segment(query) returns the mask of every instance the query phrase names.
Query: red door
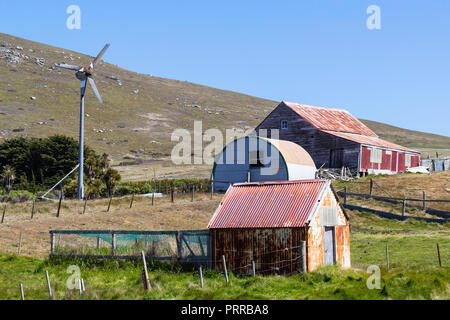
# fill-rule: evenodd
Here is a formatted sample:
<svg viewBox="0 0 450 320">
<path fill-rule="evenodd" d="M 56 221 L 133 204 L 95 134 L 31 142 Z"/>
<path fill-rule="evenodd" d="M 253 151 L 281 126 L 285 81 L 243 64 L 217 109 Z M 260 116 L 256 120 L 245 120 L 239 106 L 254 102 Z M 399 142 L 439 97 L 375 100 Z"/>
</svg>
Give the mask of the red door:
<svg viewBox="0 0 450 320">
<path fill-rule="evenodd" d="M 396 151 L 392 151 L 391 162 L 391 170 L 392 172 L 396 172 L 398 171 L 397 168 L 397 153 Z"/>
</svg>

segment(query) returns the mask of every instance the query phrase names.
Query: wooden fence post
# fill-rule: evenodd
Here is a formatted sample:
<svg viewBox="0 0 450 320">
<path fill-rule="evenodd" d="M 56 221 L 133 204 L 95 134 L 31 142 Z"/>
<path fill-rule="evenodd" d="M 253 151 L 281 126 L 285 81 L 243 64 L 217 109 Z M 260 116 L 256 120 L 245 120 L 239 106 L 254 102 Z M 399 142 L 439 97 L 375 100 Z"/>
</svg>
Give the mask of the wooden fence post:
<svg viewBox="0 0 450 320">
<path fill-rule="evenodd" d="M 347 186 L 345 186 L 344 191 L 344 206 L 348 205 L 347 204 Z"/>
<path fill-rule="evenodd" d="M 194 202 L 194 199 L 195 187 L 196 186 L 192 185 L 192 195 L 191 202 Z"/>
<path fill-rule="evenodd" d="M 256 262 L 252 261 L 252 276 L 255 277 L 256 277 L 256 268 L 255 263 Z"/>
<path fill-rule="evenodd" d="M 31 221 L 33 219 L 35 210 L 35 200 L 33 199 L 32 205 L 31 216 Z"/>
<path fill-rule="evenodd" d="M 50 249 L 51 255 L 53 255 L 55 250 L 54 251 L 55 247 L 55 235 L 56 234 L 52 233 L 50 235 L 50 247 L 51 245 Z"/>
<path fill-rule="evenodd" d="M 423 191 L 423 211 L 426 211 L 426 191 Z"/>
<path fill-rule="evenodd" d="M 201 288 L 205 287 L 204 286 L 203 276 L 202 272 L 202 268 L 200 265 L 199 270 L 200 280 Z"/>
<path fill-rule="evenodd" d="M 2 225 L 4 222 L 4 220 L 6 212 L 7 205 L 5 203 L 3 210 L 1 222 Z"/>
<path fill-rule="evenodd" d="M 222 258 L 223 265 L 224 271 L 226 282 L 227 283 L 229 283 L 229 280 L 227 268 L 226 264 L 225 255 L 223 255 Z"/>
<path fill-rule="evenodd" d="M 390 268 L 389 255 L 389 251 L 388 242 L 386 242 L 386 255 L 387 267 L 388 271 Z"/>
<path fill-rule="evenodd" d="M 110 210 L 110 208 L 112 201 L 112 196 L 110 196 L 109 202 L 108 205 L 106 213 L 107 211 L 107 214 Z"/>
<path fill-rule="evenodd" d="M 24 295 L 23 285 L 22 282 L 19 286 L 21 296 L 21 300 L 25 300 Z"/>
<path fill-rule="evenodd" d="M 406 209 L 406 199 L 404 199 L 402 203 L 402 215 L 403 219 L 405 217 Z"/>
<path fill-rule="evenodd" d="M 51 286 L 49 276 L 47 269 L 45 272 L 46 278 L 47 286 L 49 297 L 50 300 L 54 299 L 53 298 Z"/>
<path fill-rule="evenodd" d="M 174 188 L 172 187 L 170 188 L 171 202 L 174 203 Z"/>
<path fill-rule="evenodd" d="M 300 241 L 300 245 L 301 261 L 300 259 L 301 265 L 301 271 L 302 273 L 306 273 L 307 271 L 307 263 L 306 246 L 306 241 Z"/>
<path fill-rule="evenodd" d="M 147 268 L 145 255 L 144 251 L 141 251 L 141 255 L 143 266 L 144 285 L 144 289 L 147 291 L 149 291 L 151 290 L 151 286 L 149 281 Z"/>
<path fill-rule="evenodd" d="M 112 249 L 111 250 L 112 256 L 115 256 L 116 242 L 116 236 L 113 232 L 112 237 L 112 242 L 111 240 L 112 245 Z"/>
<path fill-rule="evenodd" d="M 19 241 L 18 250 L 18 254 L 20 257 L 21 252 L 22 238 L 22 231 L 20 231 Z"/>
<path fill-rule="evenodd" d="M 60 215 L 61 204 L 62 202 L 62 193 L 60 193 L 60 195 L 58 205 L 56 216 L 58 219 Z"/>
<path fill-rule="evenodd" d="M 130 209 L 131 209 L 133 205 L 134 199 L 135 194 L 133 192 L 130 204 Z"/>
<path fill-rule="evenodd" d="M 437 243 L 437 252 L 438 256 L 439 266 L 442 267 L 442 264 L 440 252 L 439 243 Z"/>
<path fill-rule="evenodd" d="M 103 248 L 102 247 L 102 238 L 101 237 L 97 237 L 97 249 Z"/>
<path fill-rule="evenodd" d="M 369 193 L 372 198 L 373 192 L 373 180 L 371 177 L 370 182 L 370 192 Z"/>
<path fill-rule="evenodd" d="M 85 200 L 83 210 L 83 216 L 85 214 L 87 205 L 87 201 L 88 201 L 86 197 Z"/>
</svg>

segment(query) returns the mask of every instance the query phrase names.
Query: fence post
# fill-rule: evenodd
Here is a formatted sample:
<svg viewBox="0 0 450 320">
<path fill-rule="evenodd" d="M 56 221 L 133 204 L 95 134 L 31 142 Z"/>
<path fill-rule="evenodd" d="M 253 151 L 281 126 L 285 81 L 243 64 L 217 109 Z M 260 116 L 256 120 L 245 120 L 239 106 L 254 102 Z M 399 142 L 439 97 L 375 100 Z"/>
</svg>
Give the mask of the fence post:
<svg viewBox="0 0 450 320">
<path fill-rule="evenodd" d="M 256 277 L 256 270 L 255 263 L 256 262 L 252 261 L 252 276 L 255 277 Z"/>
<path fill-rule="evenodd" d="M 101 237 L 97 237 L 97 249 L 100 249 L 102 246 L 102 238 Z"/>
<path fill-rule="evenodd" d="M 405 217 L 406 207 L 406 199 L 404 199 L 402 205 L 402 215 L 403 219 Z"/>
<path fill-rule="evenodd" d="M 60 193 L 60 195 L 58 205 L 56 217 L 59 218 L 60 214 L 61 205 L 62 201 L 62 193 Z"/>
<path fill-rule="evenodd" d="M 85 214 L 87 205 L 87 198 L 85 198 L 85 200 L 83 210 L 83 216 Z"/>
<path fill-rule="evenodd" d="M 32 220 L 34 216 L 35 206 L 35 200 L 33 199 L 32 205 L 31 216 L 31 220 Z"/>
<path fill-rule="evenodd" d="M 25 300 L 24 295 L 23 285 L 22 282 L 19 286 L 21 296 L 21 300 Z"/>
<path fill-rule="evenodd" d="M 112 195 L 109 200 L 108 207 L 107 208 L 107 212 L 106 210 L 107 214 L 110 210 L 110 208 L 112 200 Z"/>
<path fill-rule="evenodd" d="M 174 188 L 172 187 L 170 188 L 171 202 L 174 203 Z"/>
<path fill-rule="evenodd" d="M 1 224 L 3 224 L 6 212 L 7 205 L 5 203 L 3 210 L 1 222 Z"/>
<path fill-rule="evenodd" d="M 144 251 L 141 251 L 141 256 L 143 265 L 144 279 L 144 288 L 146 291 L 150 291 L 151 290 L 151 286 L 149 281 L 147 268 L 145 255 Z"/>
<path fill-rule="evenodd" d="M 200 265 L 199 270 L 200 280 L 201 288 L 205 287 L 204 286 L 204 284 L 202 272 L 202 268 Z"/>
<path fill-rule="evenodd" d="M 112 237 L 112 242 L 111 240 L 112 246 L 112 252 L 111 250 L 112 256 L 115 256 L 116 242 L 116 236 L 113 232 Z"/>
<path fill-rule="evenodd" d="M 348 205 L 347 204 L 347 186 L 345 186 L 344 191 L 344 206 Z"/>
<path fill-rule="evenodd" d="M 301 259 L 301 271 L 302 273 L 306 273 L 307 271 L 307 267 L 306 250 L 306 241 L 300 241 L 300 245 Z"/>
<path fill-rule="evenodd" d="M 133 192 L 130 204 L 130 209 L 131 209 L 133 205 L 134 199 L 135 194 Z"/>
<path fill-rule="evenodd" d="M 370 182 L 370 192 L 369 193 L 372 198 L 373 192 L 373 180 L 371 177 Z"/>
<path fill-rule="evenodd" d="M 156 181 L 154 184 L 155 188 L 154 189 L 152 185 L 152 206 L 154 206 L 155 195 L 156 187 Z"/>
<path fill-rule="evenodd" d="M 439 243 L 437 243 L 437 252 L 438 256 L 439 266 L 442 267 L 442 264 L 440 252 Z"/>
<path fill-rule="evenodd" d="M 51 245 L 50 250 L 52 256 L 54 254 L 55 244 L 55 235 L 56 234 L 52 233 L 50 235 L 50 247 Z"/>
<path fill-rule="evenodd" d="M 178 260 L 181 260 L 183 256 L 183 250 L 181 240 L 181 232 L 179 231 L 177 231 L 176 236 L 177 252 L 177 256 Z"/>
<path fill-rule="evenodd" d="M 47 286 L 49 297 L 50 300 L 54 299 L 53 298 L 51 286 L 49 276 L 47 269 L 45 272 L 46 278 Z"/>
<path fill-rule="evenodd" d="M 426 211 L 426 191 L 423 191 L 423 211 Z"/>
<path fill-rule="evenodd" d="M 227 268 L 226 264 L 225 255 L 223 255 L 222 258 L 223 265 L 225 277 L 226 279 L 226 283 L 229 283 L 229 280 Z"/>
<path fill-rule="evenodd" d="M 20 231 L 19 241 L 18 250 L 18 254 L 20 257 L 21 252 L 22 238 L 22 231 Z"/>
<path fill-rule="evenodd" d="M 386 242 L 386 255 L 387 267 L 388 271 L 390 268 L 389 255 L 389 251 L 388 242 Z"/>
<path fill-rule="evenodd" d="M 194 199 L 195 187 L 196 186 L 192 185 L 192 195 L 191 202 L 194 202 Z"/>
</svg>

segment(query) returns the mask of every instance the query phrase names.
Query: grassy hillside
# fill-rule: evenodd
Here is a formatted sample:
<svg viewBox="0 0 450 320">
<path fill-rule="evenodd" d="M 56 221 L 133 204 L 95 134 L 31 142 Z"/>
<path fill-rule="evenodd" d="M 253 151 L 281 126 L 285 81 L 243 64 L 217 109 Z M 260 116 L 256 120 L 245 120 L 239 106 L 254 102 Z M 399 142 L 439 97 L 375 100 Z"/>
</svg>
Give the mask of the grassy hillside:
<svg viewBox="0 0 450 320">
<path fill-rule="evenodd" d="M 88 88 L 86 100 L 86 139 L 88 144 L 97 150 L 111 154 L 116 161 L 127 159 L 160 159 L 168 157 L 172 148 L 171 134 L 175 128 L 193 129 L 193 120 L 203 120 L 203 130 L 210 128 L 235 128 L 246 129 L 255 127 L 279 103 L 238 93 L 216 89 L 187 82 L 160 78 L 131 72 L 112 64 L 101 62 L 95 75 L 96 82 L 105 103 L 101 106 Z M 79 65 L 88 65 L 92 58 L 78 53 L 18 38 L 0 33 L 0 140 L 17 136 L 45 136 L 57 133 L 77 137 L 78 133 L 79 101 L 79 82 L 71 71 L 55 69 L 52 64 L 64 62 Z M 450 138 L 406 130 L 366 120 L 367 125 L 382 137 L 407 146 L 433 147 L 450 149 Z M 99 51 L 104 43 L 99 43 Z"/>
</svg>

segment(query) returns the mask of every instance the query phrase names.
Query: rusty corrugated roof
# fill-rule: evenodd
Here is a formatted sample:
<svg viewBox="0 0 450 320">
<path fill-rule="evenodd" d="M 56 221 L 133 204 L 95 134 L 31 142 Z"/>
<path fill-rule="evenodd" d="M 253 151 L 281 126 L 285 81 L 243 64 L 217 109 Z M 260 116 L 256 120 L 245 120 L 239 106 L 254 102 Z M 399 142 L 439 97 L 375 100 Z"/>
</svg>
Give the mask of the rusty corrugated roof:
<svg viewBox="0 0 450 320">
<path fill-rule="evenodd" d="M 292 102 L 282 102 L 305 120 L 318 129 L 331 131 L 357 134 L 375 137 L 377 137 L 377 135 L 365 125 L 347 111 L 342 109 L 328 108 L 311 106 Z"/>
<path fill-rule="evenodd" d="M 299 181 L 267 182 L 236 184 L 229 189 L 225 198 L 217 210 L 210 222 L 208 227 L 211 229 L 246 228 L 276 228 L 299 227 L 305 226 L 307 220 L 318 201 L 324 189 L 328 183 L 326 180 L 303 180 Z"/>
<path fill-rule="evenodd" d="M 323 130 L 323 132 L 336 136 L 352 141 L 363 144 L 397 150 L 410 152 L 415 153 L 419 153 L 419 152 L 402 146 L 382 139 L 381 138 L 361 135 L 356 134 L 346 133 Z"/>
</svg>

